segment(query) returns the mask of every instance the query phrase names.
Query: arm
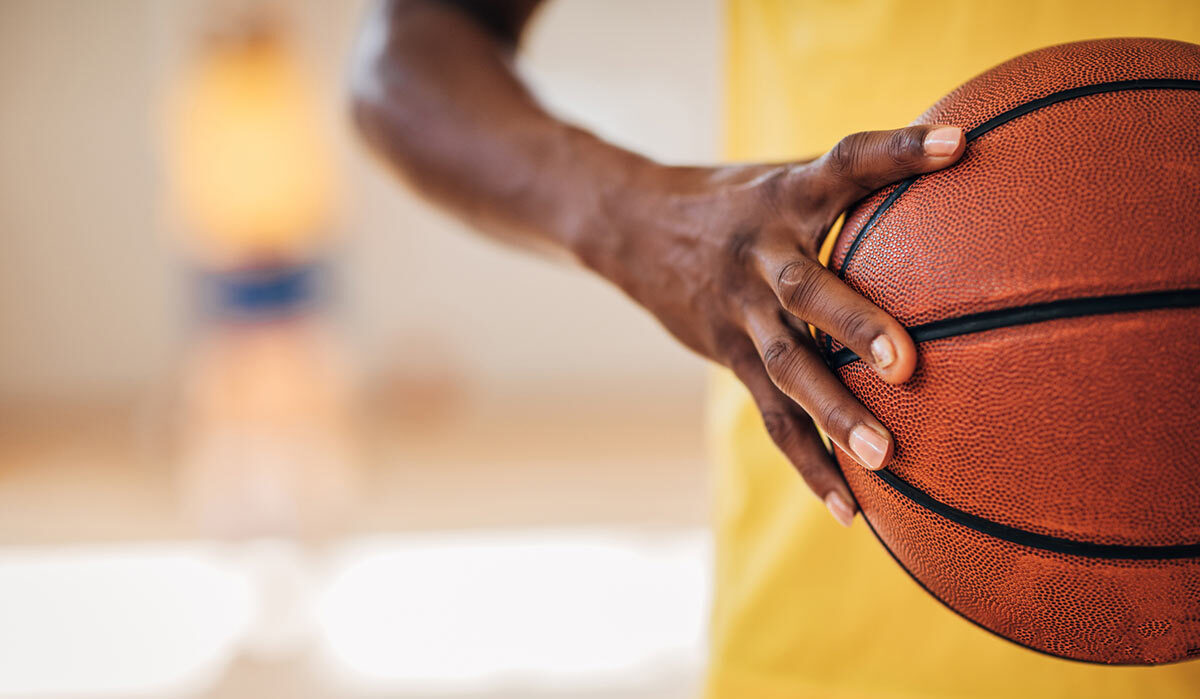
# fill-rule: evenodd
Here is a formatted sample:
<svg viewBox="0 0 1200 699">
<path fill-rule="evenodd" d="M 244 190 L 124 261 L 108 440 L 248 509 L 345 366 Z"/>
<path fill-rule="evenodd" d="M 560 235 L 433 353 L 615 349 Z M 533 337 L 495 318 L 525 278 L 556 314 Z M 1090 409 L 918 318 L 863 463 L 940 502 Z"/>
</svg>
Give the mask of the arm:
<svg viewBox="0 0 1200 699">
<path fill-rule="evenodd" d="M 511 70 L 512 59 L 520 34 L 540 0 L 394 0 L 377 4 L 364 32 L 354 66 L 353 104 L 356 121 L 369 144 L 415 189 L 486 233 L 520 244 L 570 254 L 583 244 L 584 226 L 600 219 L 601 196 L 622 189 L 630 174 L 651 165 L 641 157 L 604 143 L 587 132 L 559 121 L 544 111 Z"/>
<path fill-rule="evenodd" d="M 884 468 L 894 448 L 888 431 L 840 383 L 826 367 L 803 325 L 808 322 L 825 330 L 864 357 L 887 382 L 907 381 L 915 366 L 917 352 L 905 329 L 881 310 L 852 291 L 815 260 L 822 238 L 843 210 L 864 195 L 890 182 L 947 166 L 959 158 L 965 145 L 958 128 L 925 126 L 851 135 L 814 162 L 697 168 L 664 166 L 605 142 L 546 113 L 514 74 L 510 63 L 521 33 L 539 0 L 392 0 L 379 3 L 362 34 L 356 55 L 353 93 L 355 118 L 369 145 L 420 193 L 461 216 L 485 233 L 570 256 L 616 284 L 691 349 L 732 369 L 752 393 L 772 438 L 838 520 L 848 525 L 854 514 L 854 501 L 814 429 L 814 423 L 867 468 Z"/>
</svg>

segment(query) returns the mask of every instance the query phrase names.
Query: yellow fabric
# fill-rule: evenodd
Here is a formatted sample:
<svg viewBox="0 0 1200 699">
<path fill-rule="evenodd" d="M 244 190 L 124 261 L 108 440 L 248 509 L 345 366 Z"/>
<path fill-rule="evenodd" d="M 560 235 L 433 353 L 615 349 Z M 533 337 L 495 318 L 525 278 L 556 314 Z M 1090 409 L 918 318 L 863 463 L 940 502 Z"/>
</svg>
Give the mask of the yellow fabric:
<svg viewBox="0 0 1200 699">
<path fill-rule="evenodd" d="M 715 464 L 717 571 L 707 695 L 720 699 L 972 697 L 1034 699 L 1044 697 L 1131 698 L 1200 696 L 1200 661 L 1150 668 L 1111 668 L 1051 658 L 998 639 L 945 609 L 907 577 L 859 520 L 849 532 L 839 527 L 771 444 L 747 393 L 729 374 L 718 373 L 712 383 L 709 425 Z M 1200 42 L 1200 1 L 898 0 L 727 0 L 727 155 L 733 160 L 774 160 L 814 156 L 852 131 L 897 127 L 907 123 L 952 88 L 994 64 L 1029 50 L 1066 41 L 1115 36 L 1156 36 Z"/>
</svg>

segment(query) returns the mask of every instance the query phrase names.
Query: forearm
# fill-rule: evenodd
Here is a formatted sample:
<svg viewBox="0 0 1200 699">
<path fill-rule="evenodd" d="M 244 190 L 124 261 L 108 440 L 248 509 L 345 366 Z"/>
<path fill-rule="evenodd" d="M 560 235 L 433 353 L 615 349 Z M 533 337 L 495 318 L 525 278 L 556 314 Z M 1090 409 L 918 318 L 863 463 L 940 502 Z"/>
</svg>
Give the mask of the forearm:
<svg viewBox="0 0 1200 699">
<path fill-rule="evenodd" d="M 401 0 L 381 4 L 360 41 L 356 58 L 353 94 L 355 119 L 370 145 L 417 190 L 484 232 L 528 245 L 555 249 L 586 259 L 594 257 L 615 224 L 607 201 L 617 201 L 652 164 L 644 158 L 616 147 L 545 112 L 511 69 L 515 37 L 506 37 L 460 9 L 434 0 Z"/>
<path fill-rule="evenodd" d="M 510 61 L 522 28 L 539 0 L 392 0 L 379 6 L 360 42 L 354 93 L 356 118 L 372 147 L 418 190 L 486 232 L 569 253 L 622 288 L 689 348 L 732 369 L 754 397 L 770 435 L 839 520 L 848 525 L 854 514 L 853 498 L 813 426 L 870 469 L 885 467 L 895 447 L 887 431 L 830 372 L 804 325 L 821 328 L 865 360 L 888 383 L 906 382 L 916 367 L 916 349 L 905 328 L 818 263 L 817 250 L 833 222 L 848 206 L 887 184 L 952 165 L 962 154 L 966 142 L 959 128 L 927 126 L 850 135 L 817 161 L 801 163 L 689 168 L 661 166 L 559 121 L 542 109 L 513 72 Z"/>
</svg>

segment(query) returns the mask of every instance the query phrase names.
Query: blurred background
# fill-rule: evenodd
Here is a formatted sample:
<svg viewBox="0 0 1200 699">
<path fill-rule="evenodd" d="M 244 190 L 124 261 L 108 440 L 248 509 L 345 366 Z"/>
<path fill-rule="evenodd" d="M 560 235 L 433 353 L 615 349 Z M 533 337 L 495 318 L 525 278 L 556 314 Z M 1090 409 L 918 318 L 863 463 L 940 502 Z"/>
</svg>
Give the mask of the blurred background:
<svg viewBox="0 0 1200 699">
<path fill-rule="evenodd" d="M 346 118 L 344 73 L 365 3 L 328 0 L 0 0 L 0 696 L 309 697 L 689 697 L 699 689 L 709 591 L 706 474 L 701 431 L 704 367 L 613 289 L 579 271 L 484 243 L 398 186 L 358 144 Z M 553 0 L 535 21 L 519 65 L 547 104 L 617 142 L 670 162 L 705 162 L 717 158 L 719 0 Z"/>
</svg>

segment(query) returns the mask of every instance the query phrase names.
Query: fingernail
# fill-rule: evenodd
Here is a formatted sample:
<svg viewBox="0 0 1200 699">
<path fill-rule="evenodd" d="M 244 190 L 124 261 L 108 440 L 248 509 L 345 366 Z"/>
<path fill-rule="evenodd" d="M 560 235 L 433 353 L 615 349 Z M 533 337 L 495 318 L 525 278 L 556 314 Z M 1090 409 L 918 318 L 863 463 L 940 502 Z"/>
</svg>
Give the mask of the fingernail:
<svg viewBox="0 0 1200 699">
<path fill-rule="evenodd" d="M 825 501 L 827 508 L 834 518 L 841 524 L 846 527 L 851 527 L 854 517 L 854 510 L 838 492 L 832 492 L 826 496 Z"/>
<path fill-rule="evenodd" d="M 895 359 L 895 350 L 894 345 L 890 339 L 885 335 L 880 335 L 871 342 L 870 349 L 875 366 L 880 369 L 885 369 L 893 363 Z"/>
<path fill-rule="evenodd" d="M 963 133 L 959 127 L 945 126 L 934 129 L 926 134 L 923 144 L 926 155 L 933 156 L 948 156 L 953 154 L 957 149 Z"/>
<path fill-rule="evenodd" d="M 851 432 L 849 438 L 849 445 L 858 461 L 871 470 L 878 470 L 883 467 L 888 448 L 888 441 L 886 437 L 866 425 L 858 425 Z"/>
</svg>

